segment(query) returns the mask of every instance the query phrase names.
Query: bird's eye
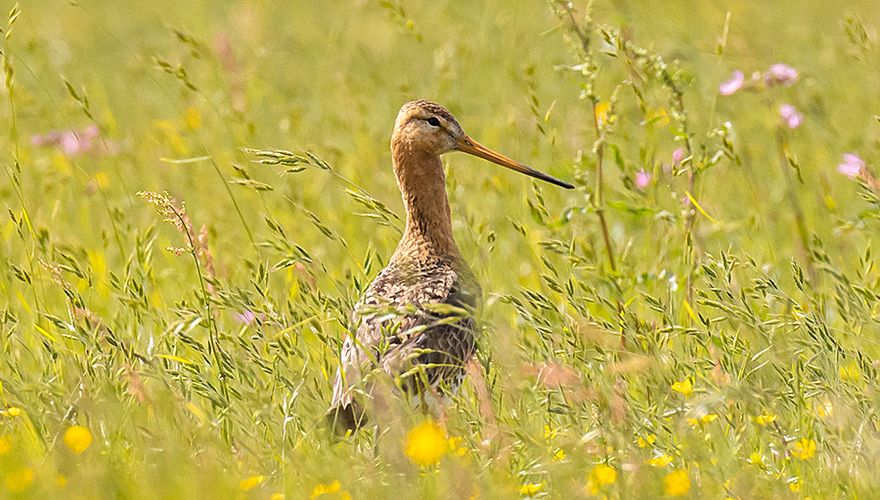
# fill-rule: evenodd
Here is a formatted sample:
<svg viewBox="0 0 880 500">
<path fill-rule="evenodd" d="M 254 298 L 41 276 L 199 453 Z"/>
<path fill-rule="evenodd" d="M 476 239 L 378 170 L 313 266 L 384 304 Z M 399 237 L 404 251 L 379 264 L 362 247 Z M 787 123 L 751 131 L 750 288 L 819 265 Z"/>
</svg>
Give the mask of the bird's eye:
<svg viewBox="0 0 880 500">
<path fill-rule="evenodd" d="M 440 121 L 435 117 L 430 117 L 427 121 L 431 126 L 438 127 L 440 126 Z"/>
</svg>

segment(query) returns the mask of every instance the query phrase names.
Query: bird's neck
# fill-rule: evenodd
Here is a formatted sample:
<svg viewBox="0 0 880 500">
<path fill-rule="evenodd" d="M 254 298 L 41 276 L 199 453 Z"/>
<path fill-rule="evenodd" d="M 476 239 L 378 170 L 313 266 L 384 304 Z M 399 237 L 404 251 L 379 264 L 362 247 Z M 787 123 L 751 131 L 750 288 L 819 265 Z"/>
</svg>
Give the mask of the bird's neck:
<svg viewBox="0 0 880 500">
<path fill-rule="evenodd" d="M 416 150 L 405 144 L 393 144 L 392 149 L 394 168 L 406 211 L 406 229 L 393 258 L 401 258 L 426 255 L 457 258 L 460 254 L 453 237 L 450 209 L 445 188 L 445 174 L 439 156 L 431 152 Z"/>
</svg>

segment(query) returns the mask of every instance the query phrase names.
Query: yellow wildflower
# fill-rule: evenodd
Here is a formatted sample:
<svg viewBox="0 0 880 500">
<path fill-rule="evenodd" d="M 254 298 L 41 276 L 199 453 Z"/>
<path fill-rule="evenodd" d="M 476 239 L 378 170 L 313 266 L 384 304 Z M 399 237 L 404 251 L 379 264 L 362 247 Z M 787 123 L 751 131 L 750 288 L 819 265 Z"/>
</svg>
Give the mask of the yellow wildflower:
<svg viewBox="0 0 880 500">
<path fill-rule="evenodd" d="M 819 417 L 824 418 L 833 415 L 833 404 L 829 401 L 824 401 L 826 402 L 816 404 L 815 407 L 816 412 Z"/>
<path fill-rule="evenodd" d="M 687 420 L 690 425 L 695 428 L 699 425 L 704 425 L 710 423 L 718 418 L 718 415 L 714 413 L 709 413 L 704 415 L 698 419 L 694 418 L 688 418 Z"/>
<path fill-rule="evenodd" d="M 550 440 L 554 439 L 557 435 L 557 430 L 553 429 L 548 425 L 544 424 L 544 437 L 546 440 Z"/>
<path fill-rule="evenodd" d="M 610 122 L 610 114 L 611 106 L 610 102 L 604 101 L 596 103 L 594 110 L 596 122 L 598 123 L 599 127 L 603 127 Z"/>
<path fill-rule="evenodd" d="M 749 461 L 752 465 L 761 466 L 764 464 L 763 457 L 762 453 L 758 449 L 749 455 Z"/>
<path fill-rule="evenodd" d="M 189 129 L 194 130 L 200 128 L 202 124 L 202 117 L 200 111 L 195 106 L 191 106 L 186 109 L 185 113 L 184 118 L 186 124 Z"/>
<path fill-rule="evenodd" d="M 34 469 L 27 467 L 17 469 L 6 474 L 3 481 L 5 488 L 14 493 L 23 492 L 34 482 Z"/>
<path fill-rule="evenodd" d="M 665 454 L 663 454 L 652 458 L 647 461 L 648 464 L 655 467 L 665 467 L 672 462 L 672 457 Z"/>
<path fill-rule="evenodd" d="M 285 496 L 284 494 L 279 492 L 274 492 L 276 493 L 272 493 L 269 497 L 269 500 L 285 500 Z"/>
<path fill-rule="evenodd" d="M 95 174 L 94 180 L 98 187 L 102 188 L 106 188 L 109 184 L 110 181 L 108 176 L 104 171 L 100 171 Z"/>
<path fill-rule="evenodd" d="M 855 382 L 860 379 L 860 371 L 856 361 L 852 361 L 845 366 L 840 366 L 838 372 L 839 370 L 839 375 L 842 380 L 847 380 Z"/>
<path fill-rule="evenodd" d="M 252 475 L 240 481 L 239 486 L 240 489 L 245 492 L 249 491 L 253 489 L 261 484 L 266 480 L 266 476 L 260 475 Z"/>
<path fill-rule="evenodd" d="M 458 456 L 462 456 L 466 455 L 469 451 L 467 447 L 462 445 L 463 441 L 462 437 L 450 437 L 448 441 L 449 448 L 454 455 Z"/>
<path fill-rule="evenodd" d="M 670 119 L 668 113 L 665 108 L 661 108 L 651 109 L 646 114 L 646 121 L 650 124 L 656 124 L 660 126 L 665 126 L 670 123 Z"/>
<path fill-rule="evenodd" d="M 794 444 L 792 452 L 793 455 L 803 460 L 807 460 L 815 455 L 816 447 L 816 443 L 813 439 L 803 438 Z"/>
<path fill-rule="evenodd" d="M 10 406 L 4 410 L 0 410 L 0 414 L 9 417 L 16 417 L 22 414 L 22 409 L 18 407 L 14 406 Z"/>
<path fill-rule="evenodd" d="M 342 500 L 350 500 L 351 497 L 348 491 L 342 489 L 342 486 L 339 480 L 335 480 L 326 484 L 317 484 L 313 489 L 310 496 L 310 500 L 315 500 L 321 496 L 337 494 L 336 497 Z"/>
<path fill-rule="evenodd" d="M 75 454 L 80 454 L 86 451 L 92 443 L 93 438 L 88 428 L 78 425 L 74 425 L 67 429 L 64 435 L 63 440 L 68 449 Z"/>
<path fill-rule="evenodd" d="M 554 453 L 553 458 L 554 461 L 561 461 L 565 459 L 566 458 L 566 454 L 564 450 L 560 448 Z"/>
<path fill-rule="evenodd" d="M 693 394 L 693 384 L 690 378 L 685 378 L 684 380 L 675 382 L 671 385 L 672 390 L 678 392 L 687 398 Z"/>
<path fill-rule="evenodd" d="M 178 131 L 177 126 L 169 120 L 154 120 L 152 125 L 164 134 L 169 144 L 174 152 L 180 156 L 189 154 L 189 148 Z"/>
<path fill-rule="evenodd" d="M 405 446 L 405 453 L 414 464 L 421 466 L 428 466 L 438 463 L 440 459 L 449 449 L 448 443 L 445 431 L 430 419 L 413 428 L 407 435 Z"/>
<path fill-rule="evenodd" d="M 637 442 L 639 447 L 642 448 L 648 447 L 649 445 L 653 445 L 656 440 L 656 434 L 651 433 L 644 437 L 639 436 Z"/>
<path fill-rule="evenodd" d="M 689 476 L 687 472 L 683 470 L 675 470 L 666 475 L 664 479 L 664 490 L 666 495 L 673 496 L 682 496 L 688 493 L 690 490 L 691 485 Z"/>
<path fill-rule="evenodd" d="M 3 455 L 9 452 L 11 449 L 12 444 L 10 439 L 6 436 L 0 436 L 0 455 Z"/>
<path fill-rule="evenodd" d="M 792 480 L 794 481 L 789 482 L 788 486 L 790 491 L 793 493 L 799 493 L 801 489 L 801 485 L 799 480 L 797 479 Z"/>
<path fill-rule="evenodd" d="M 594 495 L 598 494 L 599 491 L 606 486 L 609 486 L 615 483 L 617 478 L 617 470 L 605 464 L 597 464 L 590 472 L 587 483 L 587 489 L 589 494 Z"/>
<path fill-rule="evenodd" d="M 831 210 L 835 210 L 836 208 L 836 202 L 834 198 L 830 194 L 826 194 L 823 198 L 826 207 Z M 804 311 L 808 311 L 809 309 L 801 307 Z"/>
<path fill-rule="evenodd" d="M 522 485 L 519 490 L 520 495 L 529 497 L 534 496 L 544 489 L 544 485 L 543 481 L 538 483 L 527 483 Z"/>
<path fill-rule="evenodd" d="M 600 485 L 610 485 L 616 483 L 617 472 L 614 468 L 604 464 L 598 464 L 593 469 L 590 476 L 595 479 Z"/>
<path fill-rule="evenodd" d="M 776 421 L 777 415 L 765 412 L 760 415 L 754 417 L 753 419 L 758 425 L 762 426 L 766 426 Z"/>
<path fill-rule="evenodd" d="M 68 482 L 67 477 L 62 474 L 57 474 L 55 482 L 57 487 L 60 488 L 65 488 Z"/>
</svg>

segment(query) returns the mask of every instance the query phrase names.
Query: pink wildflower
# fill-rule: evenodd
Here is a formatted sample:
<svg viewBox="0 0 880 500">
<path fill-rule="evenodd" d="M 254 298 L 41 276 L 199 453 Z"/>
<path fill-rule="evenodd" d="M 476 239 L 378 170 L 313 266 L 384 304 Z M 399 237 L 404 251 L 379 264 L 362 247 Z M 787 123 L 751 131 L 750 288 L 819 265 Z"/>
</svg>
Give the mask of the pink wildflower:
<svg viewBox="0 0 880 500">
<path fill-rule="evenodd" d="M 652 175 L 644 170 L 641 170 L 635 174 L 635 180 L 634 184 L 638 189 L 642 190 L 648 187 L 652 179 Z"/>
<path fill-rule="evenodd" d="M 31 141 L 32 145 L 38 147 L 58 146 L 68 156 L 74 156 L 91 151 L 94 145 L 94 140 L 100 135 L 100 131 L 96 125 L 93 124 L 79 131 L 72 130 L 56 131 L 49 132 L 45 134 L 32 136 Z"/>
<path fill-rule="evenodd" d="M 765 82 L 767 86 L 780 85 L 787 86 L 793 84 L 797 79 L 799 75 L 798 71 L 794 68 L 785 64 L 779 63 L 773 65 L 765 72 L 764 77 Z"/>
<path fill-rule="evenodd" d="M 675 149 L 672 153 L 672 157 L 673 165 L 680 166 L 682 162 L 685 157 L 685 149 L 680 147 Z"/>
<path fill-rule="evenodd" d="M 855 154 L 851 153 L 847 153 L 843 155 L 843 162 L 837 166 L 837 171 L 846 176 L 851 178 L 855 178 L 859 176 L 865 166 L 865 162 Z"/>
<path fill-rule="evenodd" d="M 726 96 L 731 95 L 743 87 L 745 80 L 744 73 L 739 70 L 733 72 L 729 79 L 719 85 L 719 94 Z"/>
<path fill-rule="evenodd" d="M 779 113 L 785 125 L 792 129 L 798 128 L 803 123 L 803 115 L 793 106 L 789 104 L 782 104 L 779 109 Z"/>
<path fill-rule="evenodd" d="M 235 313 L 233 316 L 236 320 L 247 326 L 251 325 L 257 318 L 256 314 L 250 310 L 246 310 L 240 313 Z"/>
</svg>

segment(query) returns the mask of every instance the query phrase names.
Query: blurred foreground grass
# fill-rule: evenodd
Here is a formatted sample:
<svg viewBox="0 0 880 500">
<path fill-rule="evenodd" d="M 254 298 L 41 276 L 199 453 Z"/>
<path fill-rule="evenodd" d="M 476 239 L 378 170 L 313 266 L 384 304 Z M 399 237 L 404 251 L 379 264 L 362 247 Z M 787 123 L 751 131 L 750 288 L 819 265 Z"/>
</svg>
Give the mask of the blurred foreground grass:
<svg viewBox="0 0 880 500">
<path fill-rule="evenodd" d="M 878 462 L 878 270 L 874 266 L 880 202 L 854 156 L 839 173 L 842 154 L 853 153 L 870 165 L 880 159 L 878 14 L 871 1 L 857 1 L 830 15 L 827 2 L 596 2 L 590 22 L 580 1 L 570 17 L 563 4 L 536 2 L 115 2 L 3 2 L 4 68 L 0 196 L 6 217 L 0 227 L 0 496 L 79 497 L 371 498 L 392 495 L 462 498 L 690 495 L 696 497 L 874 497 L 880 488 L 873 466 Z M 479 356 L 487 382 L 465 383 L 442 428 L 402 409 L 390 417 L 400 423 L 335 442 L 322 429 L 332 375 L 353 302 L 395 249 L 402 215 L 387 144 L 396 108 L 412 98 L 431 98 L 448 106 L 477 140 L 580 186 L 574 193 L 562 192 L 461 155 L 449 155 L 449 189 L 458 241 L 486 292 Z M 177 211 L 181 233 L 136 193 L 167 191 L 174 200 L 145 195 Z M 272 150 L 291 150 L 302 159 L 298 166 L 271 164 Z M 745 88 L 721 97 L 718 85 L 742 70 Z M 772 64 L 795 68 L 797 78 L 773 82 Z M 597 213 L 604 213 L 612 252 L 609 260 Z M 782 104 L 794 105 L 797 115 L 779 116 Z M 602 156 L 602 197 L 596 181 Z"/>
</svg>

